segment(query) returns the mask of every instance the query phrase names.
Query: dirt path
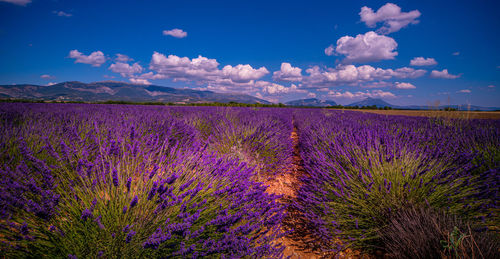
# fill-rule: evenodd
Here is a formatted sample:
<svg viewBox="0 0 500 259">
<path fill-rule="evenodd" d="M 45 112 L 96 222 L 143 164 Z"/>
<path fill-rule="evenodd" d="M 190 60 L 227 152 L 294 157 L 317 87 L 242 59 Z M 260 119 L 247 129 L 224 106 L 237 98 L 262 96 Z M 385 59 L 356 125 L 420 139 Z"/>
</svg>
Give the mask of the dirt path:
<svg viewBox="0 0 500 259">
<path fill-rule="evenodd" d="M 305 172 L 303 166 L 303 162 L 300 156 L 299 145 L 299 140 L 297 132 L 297 128 L 294 127 L 290 137 L 291 137 L 293 144 L 293 153 L 292 162 L 289 168 L 285 171 L 278 175 L 273 179 L 265 183 L 269 186 L 267 190 L 268 193 L 272 193 L 284 196 L 282 202 L 295 198 L 298 189 L 302 185 L 299 179 Z M 284 255 L 285 258 L 289 257 L 294 259 L 301 258 L 310 258 L 312 259 L 319 258 L 319 256 L 309 251 L 304 251 L 298 247 L 304 247 L 304 245 L 296 242 L 288 237 L 285 237 L 280 240 L 285 246 Z"/>
<path fill-rule="evenodd" d="M 294 127 L 290 137 L 291 137 L 293 144 L 293 155 L 290 167 L 285 171 L 265 183 L 265 184 L 269 186 L 266 191 L 274 194 L 283 195 L 283 199 L 279 202 L 286 202 L 295 199 L 298 191 L 302 183 L 300 179 L 303 175 L 307 174 L 303 166 L 303 161 L 300 155 L 298 131 L 296 127 Z M 279 241 L 285 245 L 284 254 L 284 258 L 299 259 L 340 258 L 347 258 L 351 259 L 362 258 L 379 258 L 366 255 L 362 255 L 359 251 L 353 251 L 349 249 L 336 255 L 332 254 L 315 253 L 311 250 L 311 246 L 306 244 L 307 240 L 311 241 L 311 239 L 304 236 L 302 241 L 293 240 L 291 237 L 285 236 Z M 300 225 L 304 225 L 300 221 L 301 216 L 295 214 L 298 212 L 288 211 L 289 215 L 285 220 L 284 224 L 288 225 L 288 227 L 293 226 L 300 229 Z"/>
</svg>

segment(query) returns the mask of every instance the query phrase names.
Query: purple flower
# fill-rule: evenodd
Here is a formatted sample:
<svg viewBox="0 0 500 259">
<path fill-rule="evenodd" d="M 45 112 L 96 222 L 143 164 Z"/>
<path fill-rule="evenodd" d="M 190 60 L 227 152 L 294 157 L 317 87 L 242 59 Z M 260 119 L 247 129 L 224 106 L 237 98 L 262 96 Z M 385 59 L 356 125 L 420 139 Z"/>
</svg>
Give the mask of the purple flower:
<svg viewBox="0 0 500 259">
<path fill-rule="evenodd" d="M 112 177 L 113 183 L 115 187 L 118 187 L 119 185 L 118 173 L 116 169 L 113 169 L 112 173 Z"/>
<path fill-rule="evenodd" d="M 24 222 L 21 227 L 20 229 L 20 233 L 23 235 L 28 235 L 29 231 L 29 230 L 28 226 L 26 222 Z"/>
<path fill-rule="evenodd" d="M 121 230 L 125 233 L 126 233 L 130 230 L 130 226 L 128 224 Z"/>
<path fill-rule="evenodd" d="M 100 229 L 105 229 L 105 227 L 102 223 L 101 220 L 101 216 L 98 216 L 98 217 L 94 219 L 94 223 L 95 221 L 98 225 Z"/>
<path fill-rule="evenodd" d="M 89 209 L 85 209 L 82 213 L 81 215 L 81 219 L 84 221 L 85 221 L 89 218 L 92 218 L 93 217 L 92 213 Z"/>
<path fill-rule="evenodd" d="M 126 239 L 126 243 L 130 243 L 130 241 L 131 241 L 133 237 L 136 233 L 136 232 L 132 230 L 127 234 Z"/>
<path fill-rule="evenodd" d="M 137 194 L 132 200 L 130 203 L 130 208 L 132 208 L 137 205 L 138 201 L 138 199 Z"/>
<path fill-rule="evenodd" d="M 126 185 L 127 190 L 129 193 L 130 190 L 132 178 L 130 176 L 127 180 Z"/>
</svg>

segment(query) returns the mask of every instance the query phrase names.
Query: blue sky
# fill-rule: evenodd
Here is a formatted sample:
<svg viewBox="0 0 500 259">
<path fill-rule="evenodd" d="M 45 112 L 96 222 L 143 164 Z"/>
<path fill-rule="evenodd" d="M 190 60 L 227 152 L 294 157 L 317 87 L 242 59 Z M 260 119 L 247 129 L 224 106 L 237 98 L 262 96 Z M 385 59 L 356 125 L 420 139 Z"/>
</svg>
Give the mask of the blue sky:
<svg viewBox="0 0 500 259">
<path fill-rule="evenodd" d="M 235 1 L 156 1 L 0 0 L 0 84 L 18 84 L 25 83 L 45 85 L 66 81 L 92 82 L 110 80 L 224 92 L 242 92 L 276 102 L 309 97 L 334 100 L 344 105 L 368 97 L 381 98 L 393 104 L 463 104 L 468 103 L 485 106 L 500 106 L 500 55 L 499 51 L 500 5 L 498 1 Z"/>
</svg>

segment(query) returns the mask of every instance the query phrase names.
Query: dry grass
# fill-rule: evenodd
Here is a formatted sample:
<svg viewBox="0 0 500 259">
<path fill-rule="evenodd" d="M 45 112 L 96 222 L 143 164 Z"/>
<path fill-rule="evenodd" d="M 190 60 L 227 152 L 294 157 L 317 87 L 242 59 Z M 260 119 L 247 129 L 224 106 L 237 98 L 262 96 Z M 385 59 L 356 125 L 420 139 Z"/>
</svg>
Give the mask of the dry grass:
<svg viewBox="0 0 500 259">
<path fill-rule="evenodd" d="M 432 117 L 440 117 L 460 119 L 496 119 L 496 120 L 500 119 L 500 111 L 448 111 L 426 110 L 358 110 L 356 111 L 366 112 L 385 115 L 402 115 L 409 116 Z"/>
</svg>

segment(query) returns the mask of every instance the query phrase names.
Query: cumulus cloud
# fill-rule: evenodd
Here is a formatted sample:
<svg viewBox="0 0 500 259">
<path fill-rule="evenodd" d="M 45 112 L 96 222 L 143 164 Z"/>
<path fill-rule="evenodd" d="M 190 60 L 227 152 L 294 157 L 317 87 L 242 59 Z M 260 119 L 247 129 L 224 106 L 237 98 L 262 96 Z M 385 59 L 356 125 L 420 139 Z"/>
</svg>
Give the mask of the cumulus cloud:
<svg viewBox="0 0 500 259">
<path fill-rule="evenodd" d="M 127 63 L 117 62 L 115 63 L 110 65 L 109 69 L 114 72 L 116 73 L 120 73 L 122 77 L 129 77 L 137 73 L 141 73 L 143 70 L 142 66 L 141 66 L 137 63 L 132 64 L 134 65 L 130 65 Z"/>
<path fill-rule="evenodd" d="M 170 36 L 177 38 L 182 38 L 187 37 L 187 32 L 186 32 L 181 29 L 174 28 L 176 29 L 169 30 L 165 30 L 163 31 L 163 35 Z"/>
<path fill-rule="evenodd" d="M 407 67 L 402 67 L 404 68 L 399 68 L 391 72 L 392 69 L 387 69 L 394 77 L 401 78 L 417 78 L 422 76 L 426 74 L 427 72 L 426 70 L 420 69 L 415 69 Z"/>
<path fill-rule="evenodd" d="M 25 6 L 33 1 L 29 0 L 0 0 L 0 2 L 5 2 L 14 4 L 18 5 Z"/>
<path fill-rule="evenodd" d="M 239 64 L 238 66 L 232 67 L 231 65 L 227 65 L 223 67 L 222 72 L 224 78 L 228 78 L 235 82 L 243 83 L 258 79 L 264 76 L 270 72 L 264 67 L 258 68 L 260 69 L 256 69 L 252 68 L 249 64 L 243 65 Z"/>
<path fill-rule="evenodd" d="M 317 94 L 316 96 L 316 93 L 315 93 L 310 92 L 306 95 L 311 98 L 316 98 Z"/>
<path fill-rule="evenodd" d="M 277 94 L 288 93 L 289 91 L 289 89 L 281 85 L 273 83 L 262 81 L 260 81 L 256 83 L 257 88 L 258 87 L 262 87 L 262 92 L 270 94 Z"/>
<path fill-rule="evenodd" d="M 381 81 L 377 82 L 372 82 L 360 85 L 360 87 L 365 88 L 382 88 L 390 86 L 392 86 L 392 83 L 384 81 Z"/>
<path fill-rule="evenodd" d="M 414 89 L 416 88 L 413 84 L 404 82 L 396 82 L 394 87 L 397 89 Z"/>
<path fill-rule="evenodd" d="M 97 51 L 93 52 L 89 55 L 88 56 L 83 54 L 77 50 L 71 50 L 68 57 L 76 59 L 74 63 L 80 63 L 89 64 L 93 66 L 98 67 L 105 63 L 106 59 L 102 51 Z"/>
<path fill-rule="evenodd" d="M 371 98 L 392 98 L 396 97 L 393 93 L 380 90 L 371 90 L 373 91 L 360 92 L 362 91 L 355 92 L 353 93 L 349 91 L 342 92 L 338 91 L 330 91 L 328 94 L 329 97 L 336 98 L 357 99 L 366 98 L 370 97 Z"/>
<path fill-rule="evenodd" d="M 324 51 L 327 56 L 333 56 L 334 54 L 335 49 L 334 49 L 333 45 L 328 46 L 330 47 L 325 48 L 325 50 Z"/>
<path fill-rule="evenodd" d="M 198 58 L 190 59 L 186 57 L 180 57 L 173 55 L 166 56 L 158 52 L 154 52 L 150 64 L 149 68 L 163 78 L 169 78 L 175 81 L 194 81 L 200 83 L 206 83 L 226 85 L 231 84 L 244 84 L 251 83 L 251 81 L 259 79 L 270 72 L 264 67 L 256 69 L 247 64 L 245 65 L 240 64 L 235 66 L 227 65 L 220 69 L 218 68 L 219 64 L 215 59 L 210 59 L 200 56 Z"/>
<path fill-rule="evenodd" d="M 56 84 L 58 84 L 54 82 L 50 82 L 46 85 L 49 86 L 51 86 Z"/>
<path fill-rule="evenodd" d="M 467 89 L 464 89 L 457 91 L 457 93 L 471 93 L 471 90 Z"/>
<path fill-rule="evenodd" d="M 431 71 L 430 77 L 435 78 L 453 79 L 459 78 L 461 76 L 459 75 L 455 75 L 449 74 L 447 69 L 443 69 L 442 71 L 434 70 Z"/>
<path fill-rule="evenodd" d="M 380 80 L 385 80 L 393 78 L 415 78 L 423 76 L 427 71 L 425 70 L 406 67 L 395 69 L 388 69 L 376 68 L 369 65 L 356 66 L 354 65 L 339 65 L 335 68 L 328 68 L 325 70 L 320 69 L 317 65 L 306 70 L 309 75 L 303 77 L 302 82 L 309 87 L 320 88 L 341 85 L 357 85 L 361 83 Z"/>
<path fill-rule="evenodd" d="M 56 77 L 46 74 L 42 75 L 41 74 L 40 78 L 45 79 L 53 79 Z"/>
<path fill-rule="evenodd" d="M 378 34 L 372 31 L 370 31 L 364 34 L 359 34 L 355 37 L 348 36 L 344 36 L 337 40 L 337 44 L 335 50 L 336 53 L 346 56 L 343 62 L 368 62 L 395 59 L 393 58 L 399 54 L 395 50 L 398 45 L 394 39 L 390 37 Z"/>
<path fill-rule="evenodd" d="M 54 11 L 52 12 L 58 16 L 63 17 L 69 17 L 73 16 L 72 14 L 64 12 L 65 11 Z"/>
<path fill-rule="evenodd" d="M 297 67 L 292 67 L 290 63 L 282 62 L 280 71 L 275 71 L 273 74 L 273 80 L 278 81 L 285 81 L 294 82 L 301 81 L 302 79 L 301 69 Z"/>
<path fill-rule="evenodd" d="M 299 93 L 307 93 L 307 90 L 301 89 L 300 89 L 294 84 L 293 84 L 289 87 L 287 87 L 277 84 L 265 81 L 258 81 L 255 83 L 255 87 L 265 93 L 273 95 L 278 94 Z"/>
<path fill-rule="evenodd" d="M 458 52 L 453 52 L 452 55 L 456 56 L 460 55 L 460 52 L 456 51 Z"/>
<path fill-rule="evenodd" d="M 410 65 L 415 66 L 429 66 L 436 65 L 437 63 L 435 59 L 433 58 L 415 57 L 410 61 Z"/>
<path fill-rule="evenodd" d="M 210 79 L 215 80 L 221 72 L 218 68 L 219 63 L 214 59 L 210 59 L 200 56 L 198 58 L 190 59 L 186 57 L 179 57 L 175 55 L 169 55 L 168 57 L 158 52 L 154 52 L 149 67 L 149 69 L 161 75 L 165 78 L 170 78 L 176 81 L 211 81 Z"/>
<path fill-rule="evenodd" d="M 120 53 L 116 54 L 115 62 L 116 61 L 121 62 L 125 62 L 132 61 L 134 60 L 132 59 L 126 55 L 122 54 L 118 54 Z"/>
<path fill-rule="evenodd" d="M 147 81 L 149 80 L 143 79 L 129 78 L 130 82 L 135 83 L 133 84 L 147 85 L 151 85 L 151 82 Z"/>
<path fill-rule="evenodd" d="M 395 4 L 391 3 L 387 3 L 374 12 L 373 9 L 366 6 L 362 7 L 359 14 L 362 22 L 364 22 L 368 27 L 372 28 L 376 27 L 377 23 L 383 23 L 383 26 L 376 31 L 382 34 L 387 34 L 398 31 L 402 28 L 410 24 L 416 24 L 420 21 L 416 20 L 422 15 L 418 10 L 414 10 L 409 12 L 402 12 L 400 7 Z"/>
<path fill-rule="evenodd" d="M 280 101 L 276 98 L 271 97 L 267 96 L 263 96 L 261 93 L 257 92 L 259 93 L 256 93 L 256 97 L 270 102 L 273 103 L 277 103 Z"/>
</svg>

